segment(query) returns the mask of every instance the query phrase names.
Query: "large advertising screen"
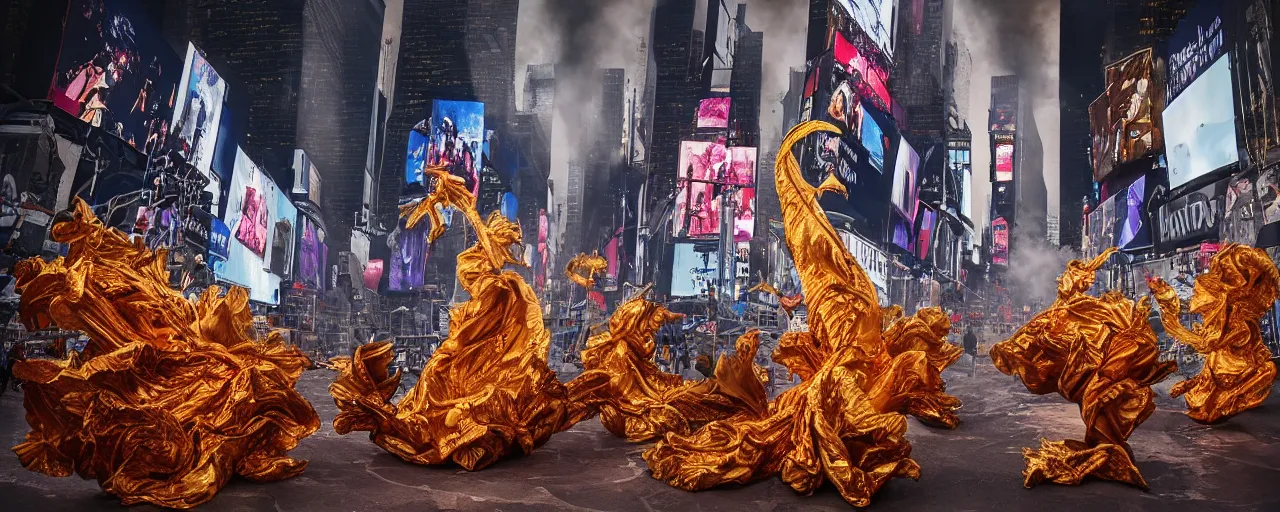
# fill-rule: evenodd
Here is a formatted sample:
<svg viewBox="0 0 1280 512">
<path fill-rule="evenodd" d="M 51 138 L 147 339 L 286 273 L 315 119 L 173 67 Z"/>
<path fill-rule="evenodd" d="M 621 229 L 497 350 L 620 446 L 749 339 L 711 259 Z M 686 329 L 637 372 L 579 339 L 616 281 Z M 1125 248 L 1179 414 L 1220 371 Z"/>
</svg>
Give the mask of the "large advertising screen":
<svg viewBox="0 0 1280 512">
<path fill-rule="evenodd" d="M 1177 188 L 1199 177 L 1237 162 L 1238 158 L 1231 60 L 1227 54 L 1221 58 L 1185 89 L 1163 112 L 1170 188 Z"/>
<path fill-rule="evenodd" d="M 147 153 L 159 146 L 169 132 L 174 100 L 182 74 L 183 63 L 162 38 L 156 28 L 145 23 L 146 17 L 134 0 L 72 0 L 69 5 L 56 74 L 50 88 L 49 97 L 57 107 L 95 126 L 117 135 L 134 147 Z"/>
<path fill-rule="evenodd" d="M 847 21 L 851 21 L 857 25 L 883 54 L 888 59 L 892 59 L 894 51 L 894 24 L 897 0 L 839 0 L 833 3 L 833 10 L 836 18 L 846 22 L 840 24 L 843 28 L 847 27 Z"/>
<path fill-rule="evenodd" d="M 900 214 L 909 219 L 915 219 L 917 200 L 917 175 L 921 161 L 919 155 L 906 140 L 902 138 L 900 142 L 895 169 L 893 186 L 891 195 L 893 204 Z"/>
<path fill-rule="evenodd" d="M 688 237 L 719 236 L 719 212 L 713 184 L 718 176 L 722 176 L 729 157 L 727 149 L 723 145 L 711 142 L 682 141 L 680 155 L 679 190 L 676 200 L 673 234 L 680 236 L 682 232 Z"/>
<path fill-rule="evenodd" d="M 754 147 L 728 147 L 729 161 L 727 165 L 721 183 L 746 187 L 754 187 L 755 185 L 758 150 Z"/>
<path fill-rule="evenodd" d="M 228 196 L 226 223 L 230 237 L 227 250 L 227 261 L 221 265 L 214 264 L 213 270 L 217 278 L 249 289 L 250 300 L 273 305 L 279 304 L 280 277 L 291 274 L 295 233 L 293 226 L 297 218 L 297 211 L 275 184 L 242 150 L 238 150 Z"/>
<path fill-rule="evenodd" d="M 1010 143 L 1001 143 L 996 145 L 995 150 L 995 160 L 996 182 L 1005 182 L 1012 181 L 1014 177 L 1014 145 Z"/>
<path fill-rule="evenodd" d="M 291 193 L 305 195 L 307 199 L 314 204 L 321 205 L 322 180 L 318 171 L 314 164 L 302 149 L 296 149 L 294 153 L 293 167 L 294 187 Z"/>
<path fill-rule="evenodd" d="M 833 51 L 837 72 L 847 79 L 849 84 L 856 89 L 860 96 L 876 103 L 877 108 L 888 111 L 892 108 L 892 98 L 889 92 L 889 71 L 878 64 L 864 53 L 859 51 L 856 46 L 838 32 L 835 36 Z"/>
<path fill-rule="evenodd" d="M 305 215 L 301 215 L 298 220 L 301 227 L 301 239 L 299 249 L 298 280 L 313 289 L 321 291 L 325 289 L 325 271 L 328 267 L 326 237 L 323 229 Z"/>
<path fill-rule="evenodd" d="M 429 118 L 419 123 L 410 133 L 406 163 L 406 184 L 410 191 L 426 191 L 423 170 L 424 166 L 444 166 L 454 175 L 462 178 L 473 195 L 479 194 L 482 147 L 485 140 L 484 104 L 480 102 L 433 100 Z"/>
<path fill-rule="evenodd" d="M 886 155 L 890 145 L 889 139 L 879 125 L 873 116 L 867 114 L 862 121 L 861 140 L 862 146 L 867 150 L 869 162 L 874 169 L 879 172 L 883 172 Z"/>
<path fill-rule="evenodd" d="M 1166 104 L 1171 106 L 1173 101 L 1186 91 L 1218 58 L 1226 53 L 1231 43 L 1230 34 L 1225 28 L 1221 13 L 1227 3 L 1210 0 L 1199 0 L 1186 13 L 1168 39 L 1167 77 Z M 1171 127 L 1172 123 L 1166 123 L 1165 127 Z"/>
<path fill-rule="evenodd" d="M 405 227 L 406 219 L 401 218 L 398 229 L 387 238 L 390 251 L 390 260 L 385 264 L 389 267 L 388 284 L 388 291 L 411 291 L 420 289 L 425 283 L 425 263 L 429 253 L 428 223 L 420 223 L 411 229 Z"/>
<path fill-rule="evenodd" d="M 755 215 L 755 198 L 756 192 L 754 188 L 739 188 L 733 195 L 735 212 L 733 224 L 734 228 L 734 242 L 749 242 L 754 237 Z M 724 201 L 728 195 L 722 195 L 719 200 Z"/>
<path fill-rule="evenodd" d="M 933 239 L 935 235 L 937 215 L 933 209 L 922 205 L 919 209 L 919 213 L 917 217 L 918 229 L 918 234 L 916 248 L 916 256 L 921 260 L 928 260 L 933 245 Z"/>
<path fill-rule="evenodd" d="M 1147 214 L 1145 210 L 1145 202 L 1147 189 L 1146 184 L 1147 177 L 1143 176 L 1139 178 L 1123 192 L 1116 195 L 1112 200 L 1117 201 L 1116 210 L 1117 219 L 1116 234 L 1118 245 L 1122 250 L 1130 250 L 1149 247 L 1152 245 L 1151 233 Z"/>
<path fill-rule="evenodd" d="M 1144 49 L 1108 66 L 1105 71 L 1106 91 L 1089 107 L 1093 142 L 1093 180 L 1101 182 L 1110 174 L 1116 164 L 1125 164 L 1162 151 L 1164 142 L 1162 133 L 1158 125 L 1163 104 L 1162 85 L 1155 81 L 1153 53 L 1151 49 Z"/>
<path fill-rule="evenodd" d="M 1007 221 L 1002 216 L 992 222 L 992 263 L 998 265 L 1008 265 L 1009 259 L 1009 226 Z"/>
<path fill-rule="evenodd" d="M 968 219 L 972 219 L 972 207 L 970 199 L 972 195 L 972 174 L 971 149 L 949 149 L 948 156 L 949 165 L 954 178 L 959 185 L 958 196 L 956 202 L 960 207 L 961 214 Z"/>
<path fill-rule="evenodd" d="M 1158 252 L 1166 252 L 1176 249 L 1193 245 L 1208 240 L 1217 239 L 1222 222 L 1222 218 L 1228 181 L 1224 179 L 1190 191 L 1165 203 L 1155 210 L 1156 244 Z"/>
<path fill-rule="evenodd" d="M 674 245 L 674 256 L 670 282 L 671 297 L 690 297 L 697 296 L 705 292 L 709 284 L 714 284 L 717 272 L 716 265 L 719 251 L 703 252 L 695 252 L 695 244 L 679 243 Z"/>
<path fill-rule="evenodd" d="M 179 151 L 189 163 L 205 174 L 209 175 L 219 130 L 223 103 L 226 93 L 227 84 L 193 44 L 188 43 L 184 71 L 174 103 L 173 118 L 171 124 Z"/>
<path fill-rule="evenodd" d="M 701 100 L 697 114 L 697 128 L 727 128 L 730 109 L 730 98 L 724 97 L 722 98 L 709 98 Z"/>
</svg>

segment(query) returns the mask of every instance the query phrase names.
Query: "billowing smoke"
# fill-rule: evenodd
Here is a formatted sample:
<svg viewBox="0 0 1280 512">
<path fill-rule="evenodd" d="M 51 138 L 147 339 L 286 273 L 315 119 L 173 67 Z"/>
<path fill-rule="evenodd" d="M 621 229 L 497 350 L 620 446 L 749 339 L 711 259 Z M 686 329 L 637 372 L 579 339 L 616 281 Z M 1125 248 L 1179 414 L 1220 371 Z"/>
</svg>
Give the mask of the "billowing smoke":
<svg viewBox="0 0 1280 512">
<path fill-rule="evenodd" d="M 1014 250 L 1007 276 L 1015 304 L 1044 305 L 1053 301 L 1056 293 L 1056 277 L 1063 272 L 1069 261 L 1079 257 L 1075 252 L 1067 248 L 1058 247 L 1048 243 L 1043 236 L 1028 235 L 1025 231 L 1015 230 L 1011 242 Z"/>
<path fill-rule="evenodd" d="M 1044 63 L 1050 51 L 1044 34 L 1059 31 L 1059 0 L 969 0 L 968 4 L 975 10 L 973 17 L 987 20 L 989 58 L 996 68 L 1008 70 L 1019 76 L 1024 88 L 1036 95 L 1050 87 L 1057 88 L 1056 77 L 1051 77 Z"/>
</svg>

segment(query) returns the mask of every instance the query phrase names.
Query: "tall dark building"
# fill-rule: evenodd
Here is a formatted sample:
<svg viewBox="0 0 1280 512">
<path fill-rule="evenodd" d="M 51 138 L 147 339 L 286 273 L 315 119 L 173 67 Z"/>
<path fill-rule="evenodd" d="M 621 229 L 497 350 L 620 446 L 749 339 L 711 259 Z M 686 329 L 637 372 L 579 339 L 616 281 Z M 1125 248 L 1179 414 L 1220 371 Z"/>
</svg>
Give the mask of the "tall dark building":
<svg viewBox="0 0 1280 512">
<path fill-rule="evenodd" d="M 1103 7 L 1103 0 L 1062 0 L 1060 34 L 1061 39 L 1060 58 L 1061 69 L 1059 87 L 1061 122 L 1061 152 L 1059 182 L 1059 245 L 1080 251 L 1082 240 L 1084 198 L 1092 194 L 1092 169 L 1089 155 L 1091 144 L 1089 105 L 1104 91 L 1102 51 L 1104 35 L 1095 29 L 1099 13 Z"/>
<path fill-rule="evenodd" d="M 599 75 L 601 87 L 599 109 L 596 120 L 595 139 L 585 170 L 583 208 L 582 253 L 598 249 L 621 223 L 617 210 L 623 200 L 621 193 L 622 174 L 624 170 L 623 136 L 626 119 L 625 74 L 624 69 L 604 69 Z"/>
<path fill-rule="evenodd" d="M 1078 11 L 1088 8 L 1094 8 L 1093 13 L 1104 13 L 1106 23 L 1104 33 L 1102 64 L 1109 64 L 1123 58 L 1144 47 L 1155 46 L 1164 41 L 1176 27 L 1178 22 L 1185 14 L 1187 9 L 1194 4 L 1194 0 L 1101 0 L 1104 5 L 1098 6 L 1096 0 L 1087 0 L 1080 2 L 1063 1 L 1063 22 L 1065 27 L 1067 4 L 1074 3 L 1079 4 L 1069 9 Z M 1089 26 L 1096 27 L 1096 22 Z M 1090 31 L 1096 33 L 1096 28 Z"/>
<path fill-rule="evenodd" d="M 311 0 L 306 3 L 303 45 L 302 91 L 297 121 L 298 143 L 318 170 L 322 179 L 321 201 L 331 247 L 338 252 L 349 250 L 350 234 L 356 215 L 362 209 L 364 172 L 369 144 L 359 144 L 352 133 L 367 133 L 374 106 L 385 4 L 380 0 L 373 2 L 351 2 L 343 0 Z"/>
<path fill-rule="evenodd" d="M 946 26 L 946 6 L 944 0 L 902 0 L 897 11 L 898 25 L 892 88 L 894 101 L 906 111 L 906 126 L 900 126 L 907 138 L 923 155 L 927 148 L 942 142 L 946 110 L 945 89 L 943 85 L 943 70 L 945 45 L 944 34 Z"/>
<path fill-rule="evenodd" d="M 390 231 L 395 221 L 396 201 L 404 184 L 405 151 L 410 131 L 414 125 L 428 116 L 432 99 L 485 102 L 485 124 L 487 130 L 502 130 L 514 105 L 514 48 L 519 0 L 405 0 L 393 106 L 387 126 L 387 143 L 380 183 L 379 205 L 375 205 L 374 227 Z M 447 283 L 454 270 L 454 255 L 465 246 L 460 229 L 454 229 L 437 243 L 427 263 L 427 278 Z"/>
<path fill-rule="evenodd" d="M 543 126 L 543 130 L 549 137 L 551 132 L 554 109 L 555 89 L 555 81 L 554 64 L 530 64 L 527 69 L 524 96 L 524 112 L 535 114 Z"/>
<path fill-rule="evenodd" d="M 762 81 L 763 33 L 747 31 L 737 40 L 732 71 L 731 88 L 731 103 L 729 144 L 733 146 L 759 147 L 761 143 L 760 138 L 760 106 Z"/>
<path fill-rule="evenodd" d="M 648 150 L 649 168 L 649 187 L 647 196 L 652 200 L 651 210 L 675 190 L 680 142 L 691 135 L 694 123 L 693 116 L 699 100 L 699 92 L 689 73 L 694 41 L 695 0 L 658 0 L 653 13 L 651 35 L 654 73 L 656 80 L 653 99 L 652 136 Z"/>
</svg>

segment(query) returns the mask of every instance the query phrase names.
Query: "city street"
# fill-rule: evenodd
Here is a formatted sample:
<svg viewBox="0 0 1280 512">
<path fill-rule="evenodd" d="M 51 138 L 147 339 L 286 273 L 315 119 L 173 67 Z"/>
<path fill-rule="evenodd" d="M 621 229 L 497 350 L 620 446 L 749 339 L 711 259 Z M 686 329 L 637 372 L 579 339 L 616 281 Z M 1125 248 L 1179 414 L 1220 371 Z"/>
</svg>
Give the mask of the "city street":
<svg viewBox="0 0 1280 512">
<path fill-rule="evenodd" d="M 1045 484 L 1031 490 L 1021 488 L 1022 447 L 1037 445 L 1039 438 L 1080 438 L 1083 427 L 1076 408 L 1056 395 L 1036 397 L 983 361 L 976 379 L 961 371 L 948 371 L 950 390 L 964 400 L 963 423 L 956 431 L 931 430 L 912 420 L 910 430 L 914 457 L 923 468 L 922 481 L 894 480 L 873 499 L 873 510 L 1090 510 L 1280 510 L 1280 399 L 1274 394 L 1266 406 L 1213 427 L 1198 425 L 1180 415 L 1179 402 L 1167 399 L 1168 382 L 1162 383 L 1160 409 L 1131 438 L 1138 464 L 1153 489 L 1149 493 L 1114 483 L 1091 481 L 1077 488 Z M 611 437 L 594 418 L 558 435 L 528 458 L 508 460 L 473 474 L 454 468 L 428 468 L 403 463 L 369 442 L 364 434 L 336 436 L 330 424 L 336 410 L 325 389 L 333 372 L 321 370 L 307 372 L 299 386 L 320 412 L 325 425 L 292 453 L 311 462 L 304 476 L 265 486 L 236 479 L 201 510 L 217 511 L 273 510 L 284 511 L 446 510 L 667 510 L 678 511 L 851 510 L 829 485 L 810 497 L 798 496 L 776 478 L 741 487 L 690 494 L 650 478 L 640 454 L 645 447 Z M 118 500 L 101 492 L 95 482 L 72 478 L 51 478 L 24 471 L 11 451 L 0 453 L 0 493 L 6 510 L 77 511 L 119 509 Z M 25 432 L 20 394 L 8 392 L 0 400 L 0 444 L 13 447 Z"/>
</svg>

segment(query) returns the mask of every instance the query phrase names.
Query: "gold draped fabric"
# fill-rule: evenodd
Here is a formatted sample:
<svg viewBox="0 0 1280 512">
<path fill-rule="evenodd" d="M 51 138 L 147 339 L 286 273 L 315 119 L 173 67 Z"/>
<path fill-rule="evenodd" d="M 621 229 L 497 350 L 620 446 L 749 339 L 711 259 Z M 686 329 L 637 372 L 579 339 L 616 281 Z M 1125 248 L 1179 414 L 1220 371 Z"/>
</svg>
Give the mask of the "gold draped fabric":
<svg viewBox="0 0 1280 512">
<path fill-rule="evenodd" d="M 579 286 L 589 291 L 593 288 L 595 283 L 594 278 L 597 275 L 604 272 L 608 264 L 606 259 L 595 253 L 591 255 L 580 254 L 571 259 L 566 267 L 565 274 L 570 280 Z"/>
<path fill-rule="evenodd" d="M 1097 271 L 1116 250 L 1110 249 L 1089 262 L 1072 261 L 1059 279 L 1057 300 L 1046 310 L 1038 314 L 1008 339 L 993 346 L 990 353 L 997 370 L 1020 378 L 1029 391 L 1036 394 L 1057 393 L 1079 406 L 1085 426 L 1085 440 L 1043 441 L 1040 451 L 1025 448 L 1024 486 L 1031 487 L 1045 480 L 1075 486 L 1086 476 L 1123 482 L 1146 489 L 1146 483 L 1135 465 L 1127 439 L 1155 410 L 1153 386 L 1177 369 L 1173 361 L 1160 362 L 1156 336 L 1147 320 L 1151 309 L 1147 299 L 1135 302 L 1114 291 L 1095 298 L 1086 294 Z"/>
<path fill-rule="evenodd" d="M 259 482 L 276 481 L 301 474 L 307 464 L 285 454 L 319 427 L 318 414 L 294 388 L 309 360 L 297 349 L 283 344 L 278 334 L 255 340 L 246 290 L 232 287 L 223 297 L 215 286 L 193 303 L 168 286 L 167 256 L 163 250 L 153 252 L 114 229 L 105 228 L 83 201 L 77 199 L 72 212 L 59 213 L 52 230 L 53 240 L 70 244 L 69 256 L 46 263 L 36 258 L 20 262 L 14 271 L 21 296 L 20 315 L 29 330 L 52 326 L 84 332 L 89 338 L 83 354 L 63 361 L 27 360 L 14 366 L 15 376 L 25 381 L 24 403 L 31 431 L 14 450 L 25 468 L 52 476 L 78 475 L 97 480 L 104 491 L 119 496 L 124 504 L 150 503 L 161 507 L 190 508 L 209 501 L 235 474 Z"/>
<path fill-rule="evenodd" d="M 791 316 L 794 310 L 802 304 L 804 299 L 802 294 L 799 293 L 788 296 L 783 294 L 780 290 L 766 282 L 762 281 L 754 287 L 748 290 L 748 292 L 761 292 L 773 295 L 779 299 L 779 304 L 787 315 Z"/>
<path fill-rule="evenodd" d="M 609 384 L 592 402 L 600 411 L 601 423 L 613 434 L 635 442 L 651 440 L 667 432 L 688 434 L 709 421 L 727 418 L 741 411 L 763 412 L 767 406 L 767 395 L 752 367 L 759 343 L 757 330 L 739 338 L 734 354 L 722 356 L 715 368 L 715 378 L 686 382 L 681 376 L 663 372 L 654 362 L 654 335 L 663 324 L 683 319 L 683 315 L 672 313 L 661 305 L 645 300 L 643 292 L 618 307 L 610 319 L 609 331 L 592 337 L 581 355 L 584 369 L 588 371 L 603 371 L 611 377 Z"/>
<path fill-rule="evenodd" d="M 1215 423 L 1262 404 L 1270 394 L 1277 372 L 1269 351 L 1262 339 L 1259 321 L 1275 302 L 1280 274 L 1264 250 L 1242 245 L 1230 245 L 1213 257 L 1208 273 L 1197 277 L 1189 311 L 1202 316 L 1203 321 L 1188 329 L 1179 323 L 1182 304 L 1173 288 L 1157 277 L 1148 282 L 1161 310 L 1162 323 L 1169 334 L 1204 355 L 1205 365 L 1198 375 L 1174 385 L 1171 395 L 1184 397 L 1190 418 L 1203 423 Z"/>
<path fill-rule="evenodd" d="M 893 355 L 881 336 L 884 318 L 873 285 L 845 248 L 817 202 L 817 192 L 845 190 L 831 176 L 818 189 L 805 182 L 790 148 L 807 136 L 819 131 L 839 132 L 835 125 L 810 121 L 793 129 L 785 138 L 777 161 L 775 181 L 783 213 L 786 237 L 805 293 L 811 331 L 787 333 L 781 338 L 772 358 L 802 378 L 802 382 L 778 396 L 763 413 L 744 411 L 726 419 L 709 423 L 690 435 L 669 432 L 643 455 L 655 477 L 685 490 L 700 490 L 732 483 L 744 483 L 776 475 L 798 492 L 808 494 L 829 480 L 849 503 L 863 507 L 888 480 L 895 477 L 919 478 L 921 468 L 910 458 L 911 446 L 906 439 L 906 410 L 923 418 L 942 418 L 952 411 L 952 401 L 944 398 L 942 379 L 925 351 L 909 350 Z"/>
<path fill-rule="evenodd" d="M 388 365 L 394 356 L 390 343 L 373 343 L 358 348 L 353 358 L 335 360 L 341 372 L 329 389 L 340 411 L 333 424 L 339 434 L 366 430 L 377 445 L 408 462 L 433 465 L 453 462 L 468 470 L 479 470 L 506 456 L 530 453 L 556 433 L 591 415 L 583 397 L 607 383 L 608 376 L 598 372 L 581 375 L 573 389 L 566 388 L 546 365 L 551 337 L 545 328 L 535 293 L 516 273 L 502 270 L 507 265 L 520 263 L 507 249 L 521 240 L 520 228 L 496 213 L 483 222 L 475 209 L 475 200 L 461 180 L 439 167 L 426 170 L 435 180 L 435 189 L 424 201 L 401 210 L 411 228 L 424 217 L 432 218 L 431 241 L 444 233 L 439 207 L 455 207 L 475 229 L 478 242 L 457 257 L 458 280 L 472 299 L 453 308 L 449 336 L 431 358 L 414 388 L 397 403 L 390 403 L 399 383 L 400 374 L 389 374 Z"/>
</svg>

